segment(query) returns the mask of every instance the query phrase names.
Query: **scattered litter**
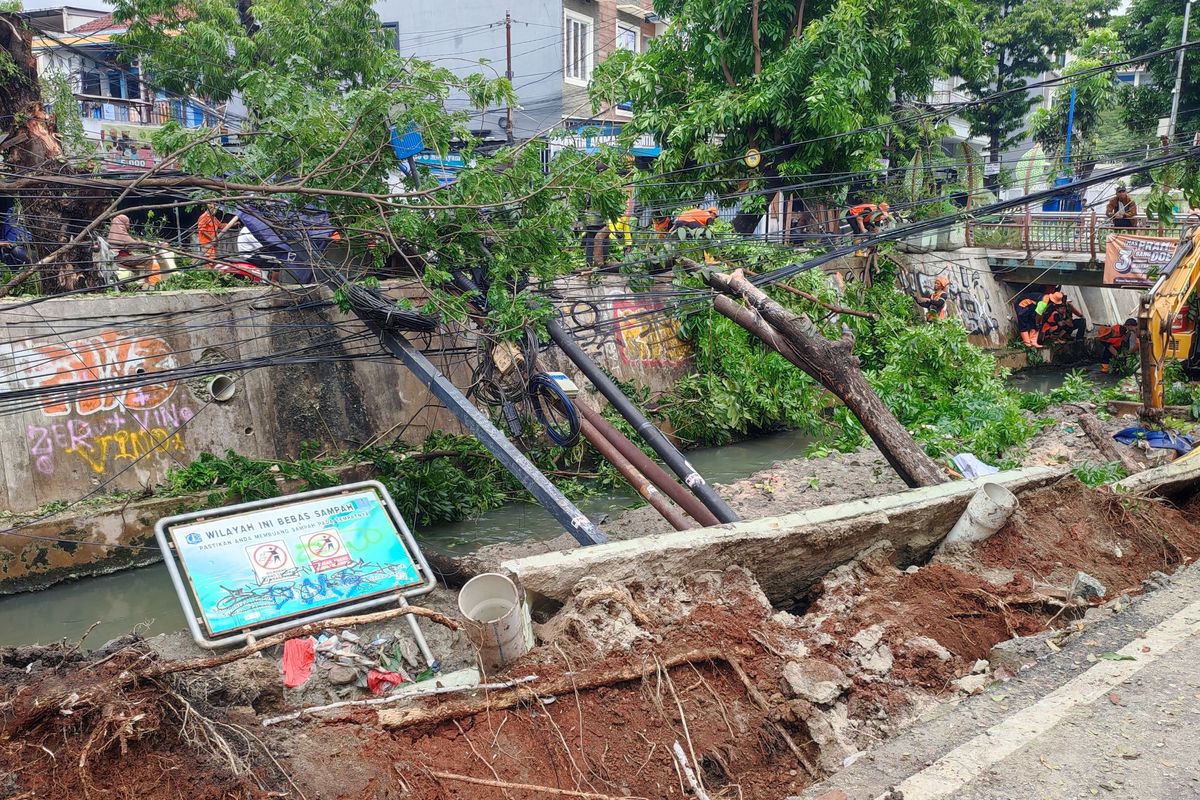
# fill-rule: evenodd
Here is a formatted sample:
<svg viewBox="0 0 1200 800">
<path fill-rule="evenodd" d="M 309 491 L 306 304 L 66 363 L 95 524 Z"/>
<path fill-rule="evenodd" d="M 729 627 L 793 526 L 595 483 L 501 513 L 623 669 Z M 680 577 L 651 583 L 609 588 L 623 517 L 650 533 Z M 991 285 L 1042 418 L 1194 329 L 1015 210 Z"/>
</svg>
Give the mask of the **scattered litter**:
<svg viewBox="0 0 1200 800">
<path fill-rule="evenodd" d="M 379 695 L 389 691 L 405 683 L 411 682 L 410 678 L 402 672 L 383 671 L 372 669 L 367 672 L 367 687 L 372 695 Z"/>
<path fill-rule="evenodd" d="M 315 657 L 315 641 L 311 636 L 287 640 L 284 644 L 282 659 L 282 668 L 285 688 L 295 688 L 301 686 L 307 682 L 310 676 Z"/>
<path fill-rule="evenodd" d="M 1149 429 L 1139 426 L 1133 426 L 1122 430 L 1113 435 L 1113 439 L 1122 444 L 1129 445 L 1137 445 L 1142 443 L 1149 448 L 1174 450 L 1181 454 L 1186 454 L 1193 449 L 1194 443 L 1191 437 L 1166 431 Z"/>
<path fill-rule="evenodd" d="M 952 461 L 959 472 L 967 479 L 979 477 L 1000 472 L 999 468 L 986 464 L 970 453 L 960 453 L 952 457 Z"/>
</svg>

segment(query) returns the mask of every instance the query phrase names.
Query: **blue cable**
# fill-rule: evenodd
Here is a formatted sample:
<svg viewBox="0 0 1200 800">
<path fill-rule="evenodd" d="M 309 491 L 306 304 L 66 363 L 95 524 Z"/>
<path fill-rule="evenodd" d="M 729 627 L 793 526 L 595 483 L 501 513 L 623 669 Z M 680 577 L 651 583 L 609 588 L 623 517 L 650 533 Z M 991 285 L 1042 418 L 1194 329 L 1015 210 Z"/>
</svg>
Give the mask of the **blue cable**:
<svg viewBox="0 0 1200 800">
<path fill-rule="evenodd" d="M 578 413 L 570 398 L 548 374 L 540 371 L 531 378 L 529 385 L 529 393 L 535 416 L 545 428 L 548 436 L 558 446 L 568 448 L 576 445 L 580 434 L 580 423 Z M 554 424 L 550 419 L 547 408 L 542 407 L 545 393 L 551 396 L 545 400 L 558 403 L 566 417 L 566 429 L 561 428 L 561 423 Z"/>
</svg>

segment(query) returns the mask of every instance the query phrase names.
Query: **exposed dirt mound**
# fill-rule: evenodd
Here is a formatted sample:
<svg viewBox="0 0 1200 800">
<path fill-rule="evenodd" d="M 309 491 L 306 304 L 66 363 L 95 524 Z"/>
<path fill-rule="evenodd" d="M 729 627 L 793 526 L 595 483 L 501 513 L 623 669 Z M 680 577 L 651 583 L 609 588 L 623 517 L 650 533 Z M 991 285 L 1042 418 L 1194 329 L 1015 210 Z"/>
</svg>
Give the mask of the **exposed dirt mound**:
<svg viewBox="0 0 1200 800">
<path fill-rule="evenodd" d="M 1024 573 L 1033 583 L 1069 587 L 1077 571 L 1084 571 L 1104 584 L 1108 597 L 1139 589 L 1141 580 L 1154 571 L 1169 571 L 1200 556 L 1200 529 L 1196 514 L 1183 512 L 1161 502 L 1117 495 L 1106 487 L 1091 489 L 1073 479 L 1066 479 L 1056 485 L 1022 495 L 1020 509 L 1002 530 L 979 545 L 974 555 L 984 567 Z"/>
</svg>

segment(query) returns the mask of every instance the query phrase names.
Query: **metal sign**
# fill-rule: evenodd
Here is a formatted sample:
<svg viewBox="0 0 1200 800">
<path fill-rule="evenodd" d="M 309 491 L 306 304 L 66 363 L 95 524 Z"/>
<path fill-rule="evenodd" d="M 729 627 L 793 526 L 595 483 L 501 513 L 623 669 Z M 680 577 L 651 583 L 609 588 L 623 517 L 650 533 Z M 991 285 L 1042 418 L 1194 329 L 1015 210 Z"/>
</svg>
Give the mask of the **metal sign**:
<svg viewBox="0 0 1200 800">
<path fill-rule="evenodd" d="M 209 648 L 244 641 L 248 635 L 264 635 L 315 620 L 358 611 L 431 591 L 435 585 L 430 569 L 384 486 L 372 481 L 166 518 L 156 524 L 156 535 L 197 643 Z"/>
</svg>

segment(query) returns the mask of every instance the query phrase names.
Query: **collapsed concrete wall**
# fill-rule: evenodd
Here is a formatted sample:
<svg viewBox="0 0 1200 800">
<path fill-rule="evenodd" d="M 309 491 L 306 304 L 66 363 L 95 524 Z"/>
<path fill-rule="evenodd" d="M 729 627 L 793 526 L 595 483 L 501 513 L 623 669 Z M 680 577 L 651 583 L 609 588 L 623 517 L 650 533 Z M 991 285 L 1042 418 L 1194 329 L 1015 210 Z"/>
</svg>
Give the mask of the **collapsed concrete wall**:
<svg viewBox="0 0 1200 800">
<path fill-rule="evenodd" d="M 1018 333 L 1012 299 L 1026 287 L 1024 283 L 1010 283 L 992 272 L 988 259 L 988 250 L 983 248 L 962 248 L 951 252 L 896 253 L 892 256 L 901 267 L 898 278 L 902 289 L 912 294 L 930 294 L 936 276 L 943 275 L 949 278 L 949 314 L 958 316 L 975 344 L 989 348 L 1004 348 Z M 1140 292 L 1136 290 L 1101 287 L 1064 286 L 1065 295 L 1083 312 L 1089 324 L 1113 324 L 1135 315 Z"/>
<path fill-rule="evenodd" d="M 0 419 L 0 509 L 19 512 L 115 490 L 138 490 L 163 482 L 170 468 L 186 465 L 202 452 L 222 453 L 228 449 L 256 458 L 294 458 L 305 441 L 330 451 L 359 447 L 383 439 L 423 440 L 433 429 L 458 430 L 457 422 L 400 363 L 383 355 L 375 339 L 352 318 L 339 313 L 324 290 L 298 290 L 286 295 L 267 287 L 218 292 L 161 292 L 48 299 L 28 307 L 19 299 L 0 302 L 0 389 L 7 403 Z M 678 338 L 676 321 L 647 313 L 659 307 L 627 289 L 622 278 L 563 286 L 569 327 L 577 328 L 586 346 L 614 376 L 660 390 L 687 368 L 690 351 Z M 418 344 L 459 387 L 468 387 L 476 357 L 474 336 L 462 335 Z M 131 386 L 138 376 L 168 371 L 171 377 Z M 215 371 L 221 379 L 198 375 L 200 371 Z"/>
<path fill-rule="evenodd" d="M 1063 475 L 1063 471 L 1044 467 L 1026 467 L 971 480 L 958 481 L 783 515 L 689 531 L 655 535 L 567 551 L 543 554 L 503 562 L 500 567 L 513 575 L 532 595 L 564 603 L 584 576 L 613 583 L 653 574 L 686 574 L 709 570 L 720 572 L 732 564 L 749 569 L 772 604 L 784 604 L 806 591 L 819 577 L 885 538 L 896 548 L 899 563 L 910 563 L 925 554 L 946 535 L 977 490 L 985 483 L 999 483 L 1015 491 L 1043 486 Z"/>
</svg>

